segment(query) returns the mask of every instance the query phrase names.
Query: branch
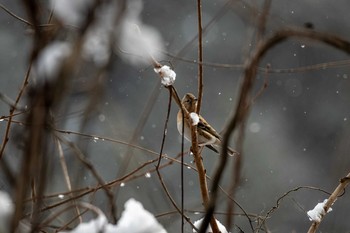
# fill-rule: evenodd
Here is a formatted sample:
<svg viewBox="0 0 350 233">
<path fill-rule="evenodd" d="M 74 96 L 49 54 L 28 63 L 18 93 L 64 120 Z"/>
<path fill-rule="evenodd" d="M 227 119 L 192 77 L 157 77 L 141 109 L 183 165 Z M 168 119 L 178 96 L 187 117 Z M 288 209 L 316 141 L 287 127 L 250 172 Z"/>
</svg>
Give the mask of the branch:
<svg viewBox="0 0 350 233">
<path fill-rule="evenodd" d="M 16 98 L 15 103 L 11 106 L 9 114 L 9 118 L 6 126 L 5 135 L 3 138 L 3 140 L 1 146 L 0 154 L 0 158 L 1 160 L 6 146 L 9 139 L 10 130 L 12 122 L 13 116 L 15 115 L 15 111 L 20 100 L 24 92 L 24 91 L 28 84 L 30 72 L 31 70 L 31 65 L 29 65 L 29 67 L 27 70 L 26 74 L 19 92 Z"/>
<path fill-rule="evenodd" d="M 320 220 L 321 221 L 313 221 L 313 222 L 308 231 L 308 233 L 315 233 L 324 217 L 325 217 L 325 215 L 341 194 L 346 187 L 350 182 L 350 172 L 347 176 L 341 179 L 339 184 L 330 196 L 324 205 L 323 210 L 324 208 L 324 214 L 321 215 Z"/>
<path fill-rule="evenodd" d="M 202 28 L 202 19 L 201 4 L 201 0 L 197 0 L 197 5 L 198 25 L 198 93 L 197 98 L 198 98 L 197 102 L 196 113 L 199 114 L 201 107 L 203 91 L 203 64 L 202 66 L 203 58 L 203 54 L 202 35 L 203 37 Z"/>
<path fill-rule="evenodd" d="M 350 53 L 350 43 L 342 38 L 326 33 L 313 31 L 313 30 L 291 28 L 278 31 L 269 38 L 260 42 L 252 56 L 247 62 L 245 68 L 245 76 L 241 88 L 238 102 L 235 113 L 229 122 L 224 134 L 221 151 L 220 160 L 213 177 L 213 181 L 211 191 L 212 197 L 200 230 L 206 229 L 215 209 L 218 188 L 227 160 L 227 148 L 232 134 L 239 124 L 244 124 L 248 114 L 251 103 L 249 100 L 257 71 L 258 65 L 260 61 L 269 49 L 282 42 L 290 37 L 296 37 L 299 39 L 309 39 L 322 42 L 332 46 L 345 52 Z M 241 161 L 236 160 L 236 164 Z M 240 157 L 243 155 L 240 152 Z"/>
</svg>

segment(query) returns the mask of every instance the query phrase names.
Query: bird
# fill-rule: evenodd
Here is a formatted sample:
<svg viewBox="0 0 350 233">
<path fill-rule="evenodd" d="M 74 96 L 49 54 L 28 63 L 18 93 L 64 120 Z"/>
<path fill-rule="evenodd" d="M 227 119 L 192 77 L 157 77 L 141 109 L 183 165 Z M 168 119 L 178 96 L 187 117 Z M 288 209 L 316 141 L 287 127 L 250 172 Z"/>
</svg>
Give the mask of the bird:
<svg viewBox="0 0 350 233">
<path fill-rule="evenodd" d="M 199 120 L 197 125 L 198 143 L 199 146 L 205 146 L 217 153 L 219 153 L 222 143 L 221 136 L 217 132 L 203 117 L 199 115 Z M 187 140 L 191 142 L 191 130 L 190 126 L 191 122 L 191 118 L 183 117 L 182 109 L 180 108 L 177 115 L 177 128 L 181 136 L 182 134 L 183 121 L 185 121 L 184 130 L 184 136 Z M 188 93 L 184 95 L 181 101 L 186 110 L 190 113 L 195 112 L 197 104 L 197 99 L 192 93 Z M 228 147 L 228 155 L 232 156 L 239 153 L 234 150 Z"/>
</svg>

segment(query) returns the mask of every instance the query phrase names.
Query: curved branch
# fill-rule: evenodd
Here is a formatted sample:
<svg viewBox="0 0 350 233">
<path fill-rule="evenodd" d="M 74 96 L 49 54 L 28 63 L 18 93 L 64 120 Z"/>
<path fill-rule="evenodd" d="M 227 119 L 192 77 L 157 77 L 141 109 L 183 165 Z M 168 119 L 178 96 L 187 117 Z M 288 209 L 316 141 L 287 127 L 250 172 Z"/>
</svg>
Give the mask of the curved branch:
<svg viewBox="0 0 350 233">
<path fill-rule="evenodd" d="M 219 164 L 216 169 L 213 177 L 213 181 L 211 191 L 212 195 L 208 206 L 206 215 L 201 226 L 200 233 L 204 232 L 208 225 L 214 211 L 218 194 L 218 188 L 227 160 L 227 148 L 232 134 L 239 124 L 244 123 L 247 118 L 250 106 L 251 93 L 257 71 L 258 65 L 260 61 L 266 53 L 269 50 L 276 45 L 291 37 L 295 37 L 299 39 L 309 39 L 325 43 L 345 52 L 350 53 L 350 43 L 342 38 L 330 34 L 306 29 L 291 28 L 278 31 L 271 36 L 271 37 L 261 41 L 253 54 L 246 63 L 244 74 L 244 79 L 241 88 L 238 102 L 235 113 L 229 122 L 226 128 L 223 139 Z M 238 184 L 240 175 L 240 171 L 236 171 L 235 184 L 235 188 Z M 239 158 L 236 160 L 236 164 L 241 163 L 242 153 L 240 153 Z"/>
</svg>

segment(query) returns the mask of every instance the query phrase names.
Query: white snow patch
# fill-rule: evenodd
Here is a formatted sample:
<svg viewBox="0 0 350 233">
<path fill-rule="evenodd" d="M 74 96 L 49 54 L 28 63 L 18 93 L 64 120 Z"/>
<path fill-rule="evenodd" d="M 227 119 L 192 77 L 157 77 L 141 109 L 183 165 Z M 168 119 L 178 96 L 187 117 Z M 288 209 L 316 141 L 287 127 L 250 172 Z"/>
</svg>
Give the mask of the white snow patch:
<svg viewBox="0 0 350 233">
<path fill-rule="evenodd" d="M 71 47 L 69 43 L 65 42 L 61 42 L 55 41 L 50 44 L 43 49 L 39 55 L 36 65 L 36 71 L 39 78 L 40 79 L 50 79 L 55 77 L 58 73 L 61 67 L 64 60 L 70 55 L 71 51 Z"/>
<path fill-rule="evenodd" d="M 62 22 L 65 24 L 73 26 L 81 26 L 84 21 L 88 11 L 94 1 L 92 0 L 51 0 L 51 8 L 55 11 L 53 11 L 55 16 Z"/>
<path fill-rule="evenodd" d="M 158 74 L 160 75 L 161 79 L 161 83 L 165 86 L 169 86 L 174 84 L 176 78 L 176 74 L 169 66 L 165 65 L 161 66 L 163 67 L 158 68 L 154 68 L 154 71 Z"/>
<path fill-rule="evenodd" d="M 160 33 L 157 29 L 148 25 L 143 24 L 141 17 L 141 13 L 143 9 L 143 4 L 141 0 L 136 0 L 134 1 L 127 1 L 128 6 L 125 15 L 124 22 L 122 23 L 119 31 L 116 31 L 116 37 L 119 38 L 119 42 L 120 42 L 117 46 L 116 50 L 120 52 L 120 56 L 128 62 L 133 65 L 148 64 L 150 63 L 150 55 L 159 60 L 163 59 L 160 51 L 164 50 L 164 43 Z"/>
<path fill-rule="evenodd" d="M 198 125 L 199 121 L 199 117 L 197 113 L 193 112 L 192 112 L 189 114 L 190 116 L 193 127 L 195 125 Z"/>
<path fill-rule="evenodd" d="M 11 218 L 14 212 L 14 205 L 9 195 L 6 193 L 2 191 L 0 191 L 0 232 L 3 233 L 8 233 L 10 232 L 10 228 Z"/>
<path fill-rule="evenodd" d="M 118 232 L 139 233 L 166 233 L 166 230 L 159 224 L 155 218 L 151 213 L 144 209 L 141 203 L 131 198 L 125 204 L 125 209 L 122 214 L 121 218 L 119 219 L 118 223 L 113 232 Z"/>
<path fill-rule="evenodd" d="M 82 56 L 87 60 L 91 60 L 98 66 L 103 66 L 107 64 L 110 58 L 112 47 L 111 41 L 115 28 L 116 8 L 118 10 L 117 1 L 111 1 L 107 2 L 103 2 L 96 11 L 95 15 L 95 19 L 93 23 L 89 28 L 85 37 L 83 47 Z"/>
<path fill-rule="evenodd" d="M 108 233 L 105 230 L 109 224 L 108 225 L 106 217 L 102 214 L 97 217 L 97 218 L 90 221 L 86 223 L 82 223 L 80 224 L 74 229 L 71 231 L 60 232 L 62 233 L 95 233 L 104 232 Z"/>
<path fill-rule="evenodd" d="M 223 233 L 228 233 L 228 232 L 224 226 L 217 220 L 216 221 L 216 222 L 218 226 L 220 232 Z M 203 218 L 194 222 L 194 226 L 198 229 L 200 228 L 203 220 Z M 206 233 L 212 233 L 212 230 L 210 224 L 207 229 Z M 193 232 L 197 232 L 194 228 L 193 231 Z"/>
<path fill-rule="evenodd" d="M 121 217 L 116 225 L 111 224 L 107 223 L 107 219 L 104 215 L 100 215 L 95 219 L 87 223 L 83 223 L 79 224 L 76 228 L 71 231 L 67 232 L 60 232 L 63 233 L 101 233 L 99 232 L 108 233 L 114 233 L 118 232 L 125 233 L 123 232 L 132 233 L 167 233 L 163 227 L 159 224 L 155 218 L 151 213 L 144 209 L 141 203 L 131 198 L 125 204 L 125 209 L 123 212 Z"/>
<path fill-rule="evenodd" d="M 314 208 L 313 210 L 309 210 L 307 213 L 308 216 L 310 221 L 318 222 L 319 223 L 324 215 L 326 214 L 324 207 L 327 201 L 327 199 L 325 199 L 322 203 L 318 203 Z M 328 213 L 332 211 L 332 208 L 329 208 L 327 212 Z"/>
<path fill-rule="evenodd" d="M 123 12 L 123 16 L 116 24 L 116 17 L 119 17 L 118 12 L 119 8 L 118 1 L 104 1 L 99 5 L 97 9 L 92 9 L 95 0 L 50 0 L 54 15 L 62 24 L 77 27 L 81 27 L 85 21 L 89 11 L 95 10 L 94 20 L 87 30 L 83 43 L 83 49 L 82 54 L 85 59 L 91 60 L 98 66 L 106 65 L 109 60 L 112 51 L 117 52 L 120 57 L 132 65 L 149 64 L 153 57 L 160 61 L 163 57 L 162 52 L 164 49 L 164 42 L 161 35 L 157 29 L 148 25 L 145 25 L 142 21 L 141 13 L 143 9 L 143 4 L 142 0 L 127 1 L 127 5 Z"/>
<path fill-rule="evenodd" d="M 110 42 L 109 35 L 104 28 L 100 28 L 98 29 L 89 31 L 87 36 L 84 42 L 83 47 L 82 56 L 86 59 L 92 60 L 97 66 L 101 66 L 106 65 L 110 57 Z"/>
</svg>

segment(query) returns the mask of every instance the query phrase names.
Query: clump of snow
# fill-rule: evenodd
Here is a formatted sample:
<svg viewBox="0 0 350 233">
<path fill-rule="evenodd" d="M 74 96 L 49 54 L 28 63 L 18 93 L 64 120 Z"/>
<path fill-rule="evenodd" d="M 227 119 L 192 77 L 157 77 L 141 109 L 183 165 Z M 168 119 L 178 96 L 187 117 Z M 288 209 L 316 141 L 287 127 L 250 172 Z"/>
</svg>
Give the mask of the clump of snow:
<svg viewBox="0 0 350 233">
<path fill-rule="evenodd" d="M 84 21 L 86 16 L 89 9 L 92 5 L 94 1 L 92 0 L 51 0 L 51 7 L 53 10 L 55 16 L 63 23 L 68 25 L 77 26 L 81 26 Z"/>
<path fill-rule="evenodd" d="M 158 68 L 154 68 L 154 70 L 156 73 L 160 75 L 161 79 L 161 83 L 166 86 L 169 86 L 174 84 L 176 78 L 176 74 L 169 66 L 165 65 L 161 66 L 163 67 Z"/>
<path fill-rule="evenodd" d="M 143 2 L 140 0 L 135 0 L 133 1 L 127 1 L 127 6 L 123 23 L 120 26 L 119 31 L 116 31 L 116 37 L 119 38 L 119 44 L 116 45 L 116 51 L 119 51 L 120 56 L 129 63 L 133 65 L 149 64 L 151 55 L 159 60 L 163 59 L 160 52 L 164 49 L 163 47 L 164 43 L 162 39 L 161 35 L 157 29 L 148 25 L 143 24 L 141 18 L 141 14 L 143 7 Z"/>
<path fill-rule="evenodd" d="M 193 112 L 192 112 L 189 114 L 191 119 L 192 123 L 193 126 L 198 124 L 199 122 L 199 117 L 197 113 Z"/>
<path fill-rule="evenodd" d="M 89 30 L 88 35 L 84 41 L 82 54 L 84 58 L 88 60 L 92 60 L 97 66 L 101 66 L 106 65 L 110 57 L 110 41 L 108 33 L 104 32 L 107 30 L 101 28 L 94 30 Z"/>
<path fill-rule="evenodd" d="M 8 233 L 10 232 L 10 228 L 11 218 L 13 214 L 14 210 L 14 205 L 10 197 L 7 193 L 0 191 L 0 232 L 3 233 Z"/>
<path fill-rule="evenodd" d="M 324 207 L 327 201 L 327 199 L 325 199 L 322 203 L 318 203 L 314 208 L 313 210 L 309 210 L 307 213 L 308 216 L 310 221 L 318 222 L 319 223 L 324 215 L 326 214 Z M 329 208 L 327 211 L 328 214 L 331 210 L 332 212 L 332 208 Z"/>
<path fill-rule="evenodd" d="M 155 218 L 151 213 L 144 209 L 141 203 L 131 198 L 125 204 L 125 209 L 122 214 L 121 218 L 120 218 L 116 227 L 113 232 L 118 232 L 139 233 L 166 233 L 166 230 L 159 224 Z"/>
<path fill-rule="evenodd" d="M 228 233 L 228 232 L 224 226 L 217 220 L 216 221 L 216 222 L 218 226 L 220 232 L 223 233 Z M 203 218 L 194 222 L 194 226 L 198 229 L 200 228 L 203 220 Z M 207 229 L 206 233 L 212 233 L 212 230 L 210 224 Z M 193 231 L 193 232 L 197 232 L 194 228 Z"/>
<path fill-rule="evenodd" d="M 98 9 L 96 9 L 94 22 L 90 26 L 84 38 L 83 49 L 82 54 L 85 60 L 92 60 L 97 66 L 101 66 L 106 65 L 109 60 L 111 54 L 112 46 L 111 40 L 115 29 L 115 19 L 117 16 L 116 11 L 117 13 L 118 3 L 117 1 L 110 1 L 106 2 L 102 2 Z"/>
<path fill-rule="evenodd" d="M 97 218 L 92 220 L 88 222 L 79 224 L 76 228 L 71 231 L 63 232 L 60 233 L 94 233 L 105 232 L 107 233 L 107 231 L 105 230 L 109 224 L 108 223 L 106 217 L 102 214 L 100 214 Z"/>
<path fill-rule="evenodd" d="M 71 45 L 66 42 L 61 42 L 55 41 L 45 47 L 41 52 L 37 60 L 36 66 L 36 70 L 37 74 L 40 79 L 50 79 L 55 77 L 60 69 L 63 62 L 71 53 Z"/>
<path fill-rule="evenodd" d="M 142 0 L 126 1 L 127 5 L 120 20 L 116 20 L 120 13 L 118 10 L 119 5 L 117 1 L 102 1 L 95 10 L 94 20 L 88 29 L 84 38 L 82 55 L 86 59 L 92 60 L 98 66 L 105 65 L 108 61 L 113 49 L 119 54 L 121 58 L 132 65 L 149 64 L 152 58 L 162 59 L 161 51 L 164 51 L 164 43 L 160 33 L 156 28 L 143 24 L 141 14 L 143 8 L 143 4 Z M 95 0 L 51 0 L 51 4 L 55 17 L 65 25 L 70 25 L 80 28 L 86 19 L 87 14 L 94 4 Z M 115 41 L 110 40 L 115 38 Z"/>
<path fill-rule="evenodd" d="M 114 233 L 119 232 L 124 233 L 167 233 L 163 227 L 159 224 L 155 218 L 151 213 L 144 209 L 141 203 L 131 198 L 125 204 L 125 209 L 123 212 L 121 217 L 116 225 L 111 224 L 107 223 L 106 217 L 102 214 L 101 214 L 95 219 L 87 223 L 83 223 L 79 224 L 76 228 L 71 231 L 65 232 L 60 232 L 63 233 Z"/>
</svg>

